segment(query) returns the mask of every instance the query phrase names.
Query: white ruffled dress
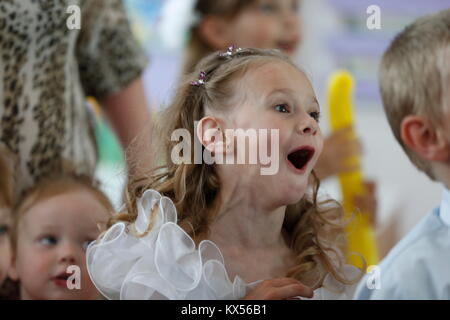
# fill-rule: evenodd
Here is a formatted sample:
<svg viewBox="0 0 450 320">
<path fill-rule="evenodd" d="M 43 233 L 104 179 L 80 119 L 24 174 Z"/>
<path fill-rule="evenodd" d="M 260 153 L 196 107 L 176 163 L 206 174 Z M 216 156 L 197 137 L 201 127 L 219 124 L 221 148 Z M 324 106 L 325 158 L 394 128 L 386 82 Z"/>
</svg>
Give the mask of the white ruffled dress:
<svg viewBox="0 0 450 320">
<path fill-rule="evenodd" d="M 202 241 L 197 247 L 191 237 L 177 225 L 177 214 L 173 201 L 154 190 L 147 190 L 137 203 L 138 216 L 135 222 L 128 227 L 134 227 L 136 234 L 144 234 L 150 222 L 150 216 L 155 205 L 158 205 L 152 228 L 146 236 L 138 237 L 128 232 L 125 223 L 119 222 L 112 226 L 99 241 L 92 243 L 87 250 L 87 265 L 89 274 L 97 289 L 108 299 L 142 300 L 149 299 L 190 300 L 231 300 L 243 298 L 247 292 L 260 282 L 247 283 L 237 276 L 231 281 L 226 272 L 223 255 L 215 244 L 208 240 Z M 325 278 L 323 287 L 315 290 L 313 299 L 351 299 L 356 285 L 350 286 L 341 284 L 330 275 Z M 354 278 L 361 271 L 351 266 L 344 266 L 346 275 Z"/>
</svg>

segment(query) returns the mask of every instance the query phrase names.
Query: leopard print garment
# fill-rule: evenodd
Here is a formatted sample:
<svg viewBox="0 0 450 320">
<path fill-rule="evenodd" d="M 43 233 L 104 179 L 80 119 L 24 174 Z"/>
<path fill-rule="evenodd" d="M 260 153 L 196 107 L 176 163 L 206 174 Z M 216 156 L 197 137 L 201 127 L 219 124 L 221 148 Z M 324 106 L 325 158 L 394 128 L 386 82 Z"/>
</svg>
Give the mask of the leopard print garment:
<svg viewBox="0 0 450 320">
<path fill-rule="evenodd" d="M 78 173 L 93 174 L 97 156 L 91 116 L 86 106 L 85 97 L 89 95 L 100 99 L 121 89 L 139 76 L 146 64 L 146 58 L 132 36 L 125 11 L 121 0 L 0 0 L 0 143 L 4 145 L 17 156 L 16 191 L 20 192 L 51 172 L 61 170 L 65 161 L 69 160 L 75 167 Z M 81 10 L 81 29 L 69 30 L 66 23 L 71 14 L 67 12 L 68 5 L 78 5 Z"/>
</svg>

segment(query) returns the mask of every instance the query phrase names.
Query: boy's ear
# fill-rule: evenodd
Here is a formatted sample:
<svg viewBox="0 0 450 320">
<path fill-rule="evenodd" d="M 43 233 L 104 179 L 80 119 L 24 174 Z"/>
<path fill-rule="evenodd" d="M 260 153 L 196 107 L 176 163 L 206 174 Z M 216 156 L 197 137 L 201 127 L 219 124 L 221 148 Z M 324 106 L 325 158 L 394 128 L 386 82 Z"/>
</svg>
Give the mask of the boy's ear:
<svg viewBox="0 0 450 320">
<path fill-rule="evenodd" d="M 224 18 L 217 16 L 211 15 L 204 18 L 198 28 L 199 36 L 214 50 L 222 50 L 230 45 L 229 26 L 228 28 L 227 22 Z"/>
<path fill-rule="evenodd" d="M 401 127 L 401 138 L 404 144 L 420 157 L 430 161 L 439 162 L 447 162 L 450 157 L 450 146 L 439 128 L 431 124 L 426 118 L 415 115 L 408 115 L 402 120 Z"/>
<path fill-rule="evenodd" d="M 196 131 L 197 137 L 202 145 L 213 154 L 222 153 L 224 152 L 224 138 L 223 131 L 219 120 L 213 117 L 207 117 L 202 118 L 198 123 Z"/>
</svg>

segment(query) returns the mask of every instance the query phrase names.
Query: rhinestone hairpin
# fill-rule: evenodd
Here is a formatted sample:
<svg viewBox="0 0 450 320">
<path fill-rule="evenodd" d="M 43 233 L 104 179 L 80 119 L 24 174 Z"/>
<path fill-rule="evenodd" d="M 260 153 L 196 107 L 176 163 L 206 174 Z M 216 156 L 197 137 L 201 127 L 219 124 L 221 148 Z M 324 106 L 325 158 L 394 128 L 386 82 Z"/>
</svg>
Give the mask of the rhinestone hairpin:
<svg viewBox="0 0 450 320">
<path fill-rule="evenodd" d="M 205 84 L 206 82 L 206 74 L 203 70 L 199 75 L 199 79 L 195 81 L 191 82 L 191 85 L 197 86 L 201 86 Z"/>
<path fill-rule="evenodd" d="M 239 48 L 233 45 L 233 46 L 228 47 L 227 51 L 226 52 L 220 53 L 220 57 L 231 57 L 235 54 L 240 53 L 238 52 L 242 51 L 242 48 Z"/>
</svg>

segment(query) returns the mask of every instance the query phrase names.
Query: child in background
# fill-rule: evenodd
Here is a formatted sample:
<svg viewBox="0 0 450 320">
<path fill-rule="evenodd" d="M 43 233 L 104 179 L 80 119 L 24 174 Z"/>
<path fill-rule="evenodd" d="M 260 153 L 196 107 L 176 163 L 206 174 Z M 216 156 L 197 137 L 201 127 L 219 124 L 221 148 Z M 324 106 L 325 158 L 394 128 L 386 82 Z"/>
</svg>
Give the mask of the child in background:
<svg viewBox="0 0 450 320">
<path fill-rule="evenodd" d="M 322 149 L 323 140 L 319 126 L 320 108 L 309 80 L 289 59 L 276 50 L 230 48 L 227 52 L 211 54 L 200 63 L 196 71 L 184 79 L 173 102 L 159 122 L 162 132 L 161 141 L 166 164 L 129 186 L 130 194 L 127 213 L 114 217 L 107 232 L 87 249 L 87 264 L 92 280 L 105 296 L 111 299 L 287 299 L 302 297 L 320 299 L 352 297 L 353 282 L 362 274 L 357 268 L 343 265 L 341 249 L 344 238 L 341 222 L 342 210 L 328 201 L 325 206 L 317 201 L 318 181 L 312 171 Z M 257 145 L 270 145 L 271 164 L 278 163 L 277 170 L 270 176 L 261 173 L 265 166 L 259 162 L 236 164 L 236 154 L 243 145 L 246 156 L 255 153 L 247 143 L 239 143 L 239 129 L 245 130 L 276 130 L 280 135 L 257 139 Z M 189 148 L 179 151 L 179 142 L 172 140 L 176 132 L 183 132 L 183 144 Z M 209 162 L 208 157 L 226 158 L 227 165 L 217 161 Z M 199 162 L 195 160 L 197 151 L 205 157 Z M 195 145 L 199 145 L 200 150 L 193 151 Z"/>
<path fill-rule="evenodd" d="M 93 185 L 91 179 L 84 177 L 66 176 L 48 177 L 26 193 L 14 211 L 14 216 L 11 237 L 13 256 L 12 263 L 9 274 L 12 279 L 20 282 L 20 293 L 21 299 L 46 300 L 68 299 L 86 300 L 100 298 L 99 294 L 90 280 L 86 269 L 85 256 L 85 251 L 89 243 L 99 236 L 100 225 L 106 223 L 111 215 L 113 208 L 106 196 Z M 68 282 L 72 283 L 76 287 L 70 289 Z M 73 269 L 68 269 L 69 266 L 78 266 Z"/>
<path fill-rule="evenodd" d="M 178 24 L 177 19 L 181 20 L 185 19 L 174 14 L 176 7 L 180 7 L 188 2 L 192 4 L 191 12 L 184 13 L 192 17 L 186 17 L 187 21 L 192 21 L 190 28 L 190 37 L 186 47 L 185 56 L 184 72 L 189 73 L 193 71 L 197 63 L 204 57 L 217 50 L 225 50 L 230 46 L 278 49 L 293 59 L 302 41 L 302 28 L 299 17 L 300 0 L 227 0 L 221 1 L 199 0 L 174 0 L 166 4 L 167 8 L 161 26 L 163 30 L 171 28 L 170 24 Z M 357 138 L 351 135 L 351 128 L 345 128 L 333 133 L 324 140 L 324 148 L 315 168 L 318 178 L 322 180 L 340 174 L 354 171 L 358 168 L 354 162 L 349 163 L 346 159 L 361 154 L 361 146 Z M 370 213 L 370 221 L 375 221 L 376 212 L 375 183 L 371 181 L 365 181 L 366 195 L 357 195 L 355 202 L 361 211 Z"/>
<path fill-rule="evenodd" d="M 444 188 L 441 204 L 423 219 L 401 242 L 397 244 L 380 264 L 379 278 L 372 277 L 363 279 L 358 287 L 355 299 L 450 299 L 450 119 L 450 9 L 420 19 L 409 26 L 395 38 L 383 57 L 380 69 L 380 85 L 385 111 L 394 135 L 414 164 L 432 179 L 443 184 Z M 420 201 L 420 194 L 417 199 L 411 201 Z"/>
<path fill-rule="evenodd" d="M 250 47 L 270 49 L 278 49 L 291 58 L 296 54 L 301 41 L 301 25 L 298 17 L 300 0 L 253 0 L 249 1 L 237 0 L 227 0 L 219 2 L 204 0 L 196 0 L 193 11 L 199 15 L 199 21 L 190 29 L 190 38 L 186 49 L 185 72 L 189 73 L 193 71 L 197 63 L 204 57 L 217 50 L 222 50 L 232 45 L 239 47 Z"/>
</svg>

